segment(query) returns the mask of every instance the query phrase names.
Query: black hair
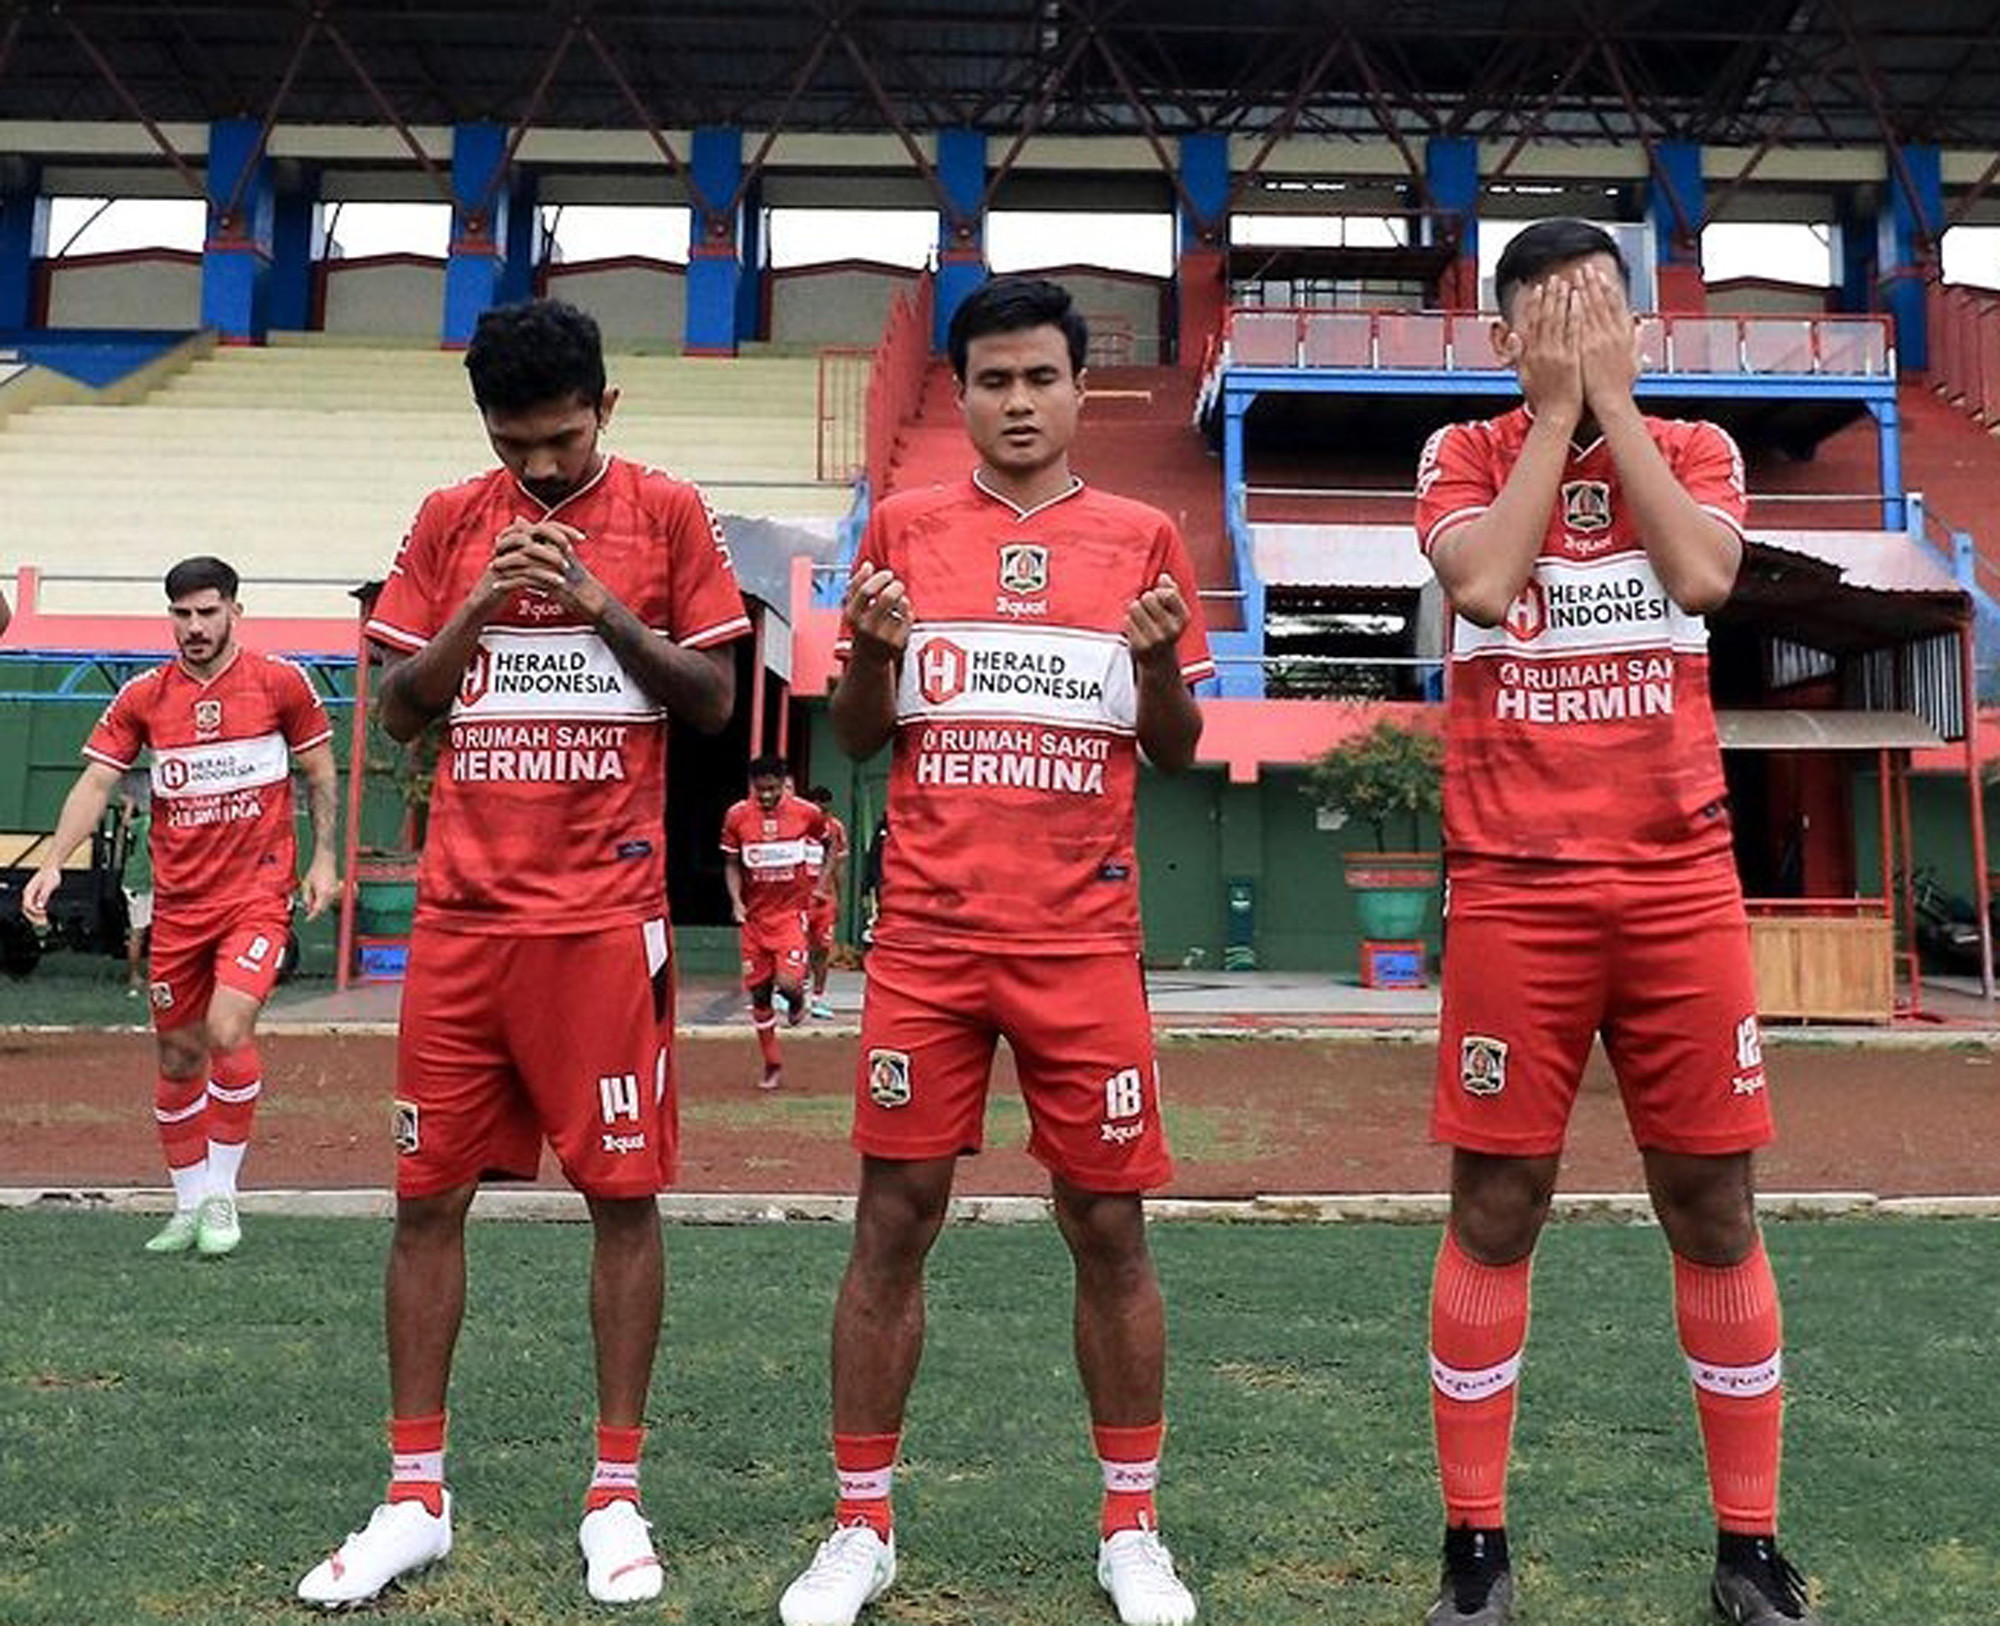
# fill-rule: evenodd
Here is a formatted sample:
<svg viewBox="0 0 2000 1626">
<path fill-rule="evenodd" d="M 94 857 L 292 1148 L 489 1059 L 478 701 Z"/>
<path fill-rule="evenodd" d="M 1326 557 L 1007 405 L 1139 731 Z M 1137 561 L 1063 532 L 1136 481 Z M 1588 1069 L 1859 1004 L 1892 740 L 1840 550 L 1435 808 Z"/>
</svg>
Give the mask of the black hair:
<svg viewBox="0 0 2000 1626">
<path fill-rule="evenodd" d="M 1066 339 L 1073 376 L 1084 371 L 1088 346 L 1088 329 L 1084 317 L 1075 310 L 1070 293 L 1060 285 L 1043 278 L 1009 275 L 990 279 L 973 290 L 955 309 L 948 328 L 948 351 L 954 375 L 962 384 L 971 340 L 999 333 L 1011 333 L 1046 325 L 1058 327 Z"/>
<path fill-rule="evenodd" d="M 219 591 L 225 599 L 233 600 L 238 596 L 239 578 L 235 569 L 226 562 L 213 556 L 195 556 L 180 561 L 167 572 L 164 580 L 165 594 L 170 603 L 197 592 L 211 588 Z"/>
<path fill-rule="evenodd" d="M 464 358 L 475 402 L 483 412 L 517 413 L 576 399 L 595 409 L 607 391 L 601 332 L 594 317 L 574 306 L 555 299 L 537 299 L 487 309 L 480 314 Z"/>
<path fill-rule="evenodd" d="M 1503 317 L 1509 316 L 1512 295 L 1521 286 L 1536 280 L 1557 266 L 1598 255 L 1608 255 L 1617 266 L 1620 280 L 1629 290 L 1630 270 L 1615 238 L 1601 227 L 1575 217 L 1558 217 L 1534 223 L 1511 239 L 1501 255 L 1494 272 L 1495 301 Z"/>
<path fill-rule="evenodd" d="M 784 778 L 789 772 L 789 765 L 783 756 L 776 754 L 762 754 L 752 759 L 748 765 L 747 777 L 753 780 L 761 778 Z"/>
<path fill-rule="evenodd" d="M 826 786 L 817 784 L 810 787 L 805 793 L 805 799 L 823 808 L 829 807 L 834 799 L 832 791 Z"/>
</svg>

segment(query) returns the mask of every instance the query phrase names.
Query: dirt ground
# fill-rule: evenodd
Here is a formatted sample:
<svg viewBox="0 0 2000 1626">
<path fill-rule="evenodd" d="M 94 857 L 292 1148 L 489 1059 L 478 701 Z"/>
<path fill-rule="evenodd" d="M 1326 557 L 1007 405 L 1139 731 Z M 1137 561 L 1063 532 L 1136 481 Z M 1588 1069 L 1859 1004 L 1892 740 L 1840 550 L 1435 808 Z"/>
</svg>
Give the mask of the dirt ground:
<svg viewBox="0 0 2000 1626">
<path fill-rule="evenodd" d="M 1433 1050 L 1429 1044 L 1378 1040 L 1169 1040 L 1162 1051 L 1169 1129 L 1179 1164 L 1171 1195 L 1226 1198 L 1264 1193 L 1428 1192 L 1443 1188 L 1446 1155 L 1424 1139 Z M 2000 1052 L 1982 1047 L 1864 1048 L 1774 1044 L 1767 1051 L 1780 1138 L 1761 1158 L 1759 1186 L 1769 1192 L 1864 1191 L 1887 1197 L 2000 1191 Z M 785 1087 L 769 1096 L 755 1089 L 756 1050 L 748 1028 L 680 1043 L 682 1191 L 851 1193 L 856 1162 L 845 1138 L 855 1050 L 851 1036 L 787 1036 Z M 0 1033 L 0 1186 L 154 1186 L 165 1183 L 151 1117 L 152 1044 L 145 1033 Z M 268 1081 L 245 1179 L 249 1187 L 382 1187 L 393 1181 L 389 1126 L 394 1039 L 377 1035 L 277 1034 L 263 1039 Z M 1636 1191 L 1643 1182 L 1602 1056 L 1595 1060 L 1573 1126 L 1562 1186 L 1572 1192 Z M 970 1195 L 1044 1191 L 1045 1175 L 1021 1150 L 1026 1126 L 1003 1049 L 985 1153 L 963 1165 L 958 1189 Z"/>
</svg>

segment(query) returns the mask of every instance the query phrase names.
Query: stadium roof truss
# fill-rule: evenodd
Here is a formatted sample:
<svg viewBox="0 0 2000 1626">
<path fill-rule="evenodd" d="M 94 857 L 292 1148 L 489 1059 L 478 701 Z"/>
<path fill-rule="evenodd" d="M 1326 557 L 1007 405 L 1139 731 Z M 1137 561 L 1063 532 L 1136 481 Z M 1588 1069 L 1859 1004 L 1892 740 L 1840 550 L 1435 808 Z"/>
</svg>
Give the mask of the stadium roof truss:
<svg viewBox="0 0 2000 1626">
<path fill-rule="evenodd" d="M 701 197 L 677 144 L 695 126 L 735 126 L 760 134 L 746 186 L 781 133 L 892 136 L 949 214 L 923 137 L 942 128 L 982 130 L 1001 144 L 987 202 L 1032 138 L 1120 134 L 1145 143 L 1168 186 L 1179 190 L 1173 140 L 1197 132 L 1239 137 L 1250 153 L 1234 177 L 1241 196 L 1288 137 L 1382 146 L 1395 154 L 1418 207 L 1428 209 L 1422 146 L 1431 137 L 1470 137 L 1498 151 L 1481 178 L 1504 182 L 1531 147 L 1636 146 L 1680 213 L 1655 147 L 1666 140 L 1741 150 L 1741 166 L 1710 189 L 1704 218 L 1715 218 L 1777 150 L 1887 149 L 1893 184 L 1911 187 L 1899 148 L 1922 143 L 1984 156 L 2000 153 L 2000 5 L 1993 0 L 1631 0 L 1433 0 L 1370 8 L 1340 0 L 1273 0 L 1228 9 L 1208 0 L 663 0 L 0 0 L 0 127 L 107 124 L 144 129 L 151 151 L 198 194 L 203 181 L 172 130 L 236 117 L 289 126 L 390 128 L 445 198 L 448 163 L 427 149 L 418 130 L 481 121 L 510 127 L 514 153 L 530 131 L 640 132 L 704 214 L 741 200 Z M 1961 168 L 1952 217 L 1960 220 L 2000 179 L 1999 155 L 1974 180 Z"/>
</svg>

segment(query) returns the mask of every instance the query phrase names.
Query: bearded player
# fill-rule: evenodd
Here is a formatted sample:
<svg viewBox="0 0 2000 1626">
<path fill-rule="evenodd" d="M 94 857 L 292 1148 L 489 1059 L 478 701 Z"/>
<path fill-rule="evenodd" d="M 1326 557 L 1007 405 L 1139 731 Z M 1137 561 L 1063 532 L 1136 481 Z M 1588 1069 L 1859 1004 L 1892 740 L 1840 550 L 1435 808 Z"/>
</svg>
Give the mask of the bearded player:
<svg viewBox="0 0 2000 1626">
<path fill-rule="evenodd" d="M 302 670 L 283 659 L 244 649 L 235 635 L 241 612 L 238 573 L 220 558 L 201 556 L 180 561 L 166 574 L 165 589 L 178 658 L 127 682 L 98 721 L 83 749 L 88 763 L 65 800 L 46 861 L 24 889 L 23 912 L 41 922 L 61 877 L 61 862 L 96 828 L 126 772 L 150 754 L 153 914 L 146 972 L 159 1065 L 153 1110 L 175 1195 L 175 1212 L 145 1247 L 154 1254 L 225 1255 L 241 1242 L 236 1189 L 262 1087 L 263 1068 L 254 1028 L 276 980 L 289 935 L 294 888 L 314 918 L 339 894 L 334 853 L 337 775 L 327 714 Z M 295 755 L 305 776 L 314 849 L 302 882 L 296 878 L 291 759 Z"/>
</svg>

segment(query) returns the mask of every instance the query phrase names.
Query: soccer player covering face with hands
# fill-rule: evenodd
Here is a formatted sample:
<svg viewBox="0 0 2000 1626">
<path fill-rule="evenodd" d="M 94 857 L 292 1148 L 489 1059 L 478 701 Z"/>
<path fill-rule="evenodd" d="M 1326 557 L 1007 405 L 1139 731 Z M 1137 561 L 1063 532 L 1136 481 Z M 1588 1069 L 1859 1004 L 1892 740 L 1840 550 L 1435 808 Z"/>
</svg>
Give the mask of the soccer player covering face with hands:
<svg viewBox="0 0 2000 1626">
<path fill-rule="evenodd" d="M 726 644 L 750 630 L 715 520 L 695 488 L 605 453 L 599 437 L 614 407 L 595 321 L 569 305 L 544 300 L 485 312 L 465 356 L 474 396 L 500 467 L 429 497 L 402 545 L 366 629 L 392 656 L 378 705 L 387 732 L 405 742 L 435 722 L 443 731 L 400 1020 L 396 1089 L 397 1209 L 385 1291 L 392 1418 L 389 1491 L 368 1522 L 298 1584 L 302 1600 L 327 1607 L 353 1606 L 449 1552 L 453 1531 L 444 1471 L 448 1375 L 465 1299 L 464 1221 L 482 1176 L 534 1177 L 545 1139 L 587 1204 L 594 1232 L 589 1301 L 596 1360 L 597 1447 L 578 1534 L 591 1599 L 626 1604 L 658 1596 L 663 1579 L 639 1505 L 639 1454 L 664 1292 L 657 1194 L 674 1176 L 673 986 L 664 898 L 665 732 L 669 716 L 712 733 L 732 712 L 735 665 Z"/>
<path fill-rule="evenodd" d="M 838 1495 L 833 1532 L 779 1602 L 785 1626 L 846 1626 L 892 1583 L 898 1562 L 890 1483 L 924 1333 L 924 1260 L 945 1218 L 957 1158 L 979 1150 L 994 1042 L 1009 1041 L 1032 1126 L 1028 1150 L 1049 1169 L 1057 1222 L 1074 1260 L 1076 1351 L 1104 1482 L 1096 1574 L 1127 1626 L 1192 1622 L 1196 1606 L 1159 1535 L 1154 1496 L 1163 1431 L 1164 1317 L 1139 1195 L 1170 1175 L 1140 963 L 1134 808 L 1139 751 L 1168 772 L 1192 762 L 1202 722 L 1188 686 L 1213 673 L 1184 544 L 1158 510 L 1086 487 L 1068 465 L 1080 408 L 1086 332 L 1065 291 L 1046 281 L 1004 277 L 981 286 L 954 313 L 948 340 L 967 432 L 979 460 L 969 479 L 891 496 L 872 513 L 848 590 L 832 719 L 843 748 L 860 759 L 893 742 L 881 899 L 863 1011 L 853 1139 L 863 1158 L 853 1248 L 837 1300 L 832 1341 L 832 1429 Z"/>
<path fill-rule="evenodd" d="M 1432 1404 L 1446 1518 L 1442 1587 L 1427 1626 L 1503 1626 L 1513 1618 L 1505 1481 L 1528 1318 L 1530 1259 L 1555 1186 L 1568 1118 L 1592 1039 L 1603 1038 L 1671 1253 L 1676 1318 L 1704 1444 L 1718 1536 L 1711 1600 L 1724 1619 L 1749 1626 L 1815 1622 L 1801 1577 L 1775 1546 L 1782 1394 L 1778 1297 L 1753 1210 L 1751 1150 L 1772 1136 L 1749 950 L 1708 683 L 1704 615 L 1728 598 L 1742 554 L 1742 459 L 1716 425 L 1646 418 L 1632 397 L 1640 360 L 1619 251 L 1606 232 L 1578 220 L 1546 220 L 1515 237 L 1497 265 L 1495 350 L 1518 375 L 1524 405 L 1500 418 L 1441 429 L 1425 448 L 1418 480 L 1417 535 L 1454 610 L 1444 830 L 1450 890 L 1433 1134 L 1453 1147 L 1450 1220 L 1436 1264 L 1429 1319 Z"/>
</svg>

